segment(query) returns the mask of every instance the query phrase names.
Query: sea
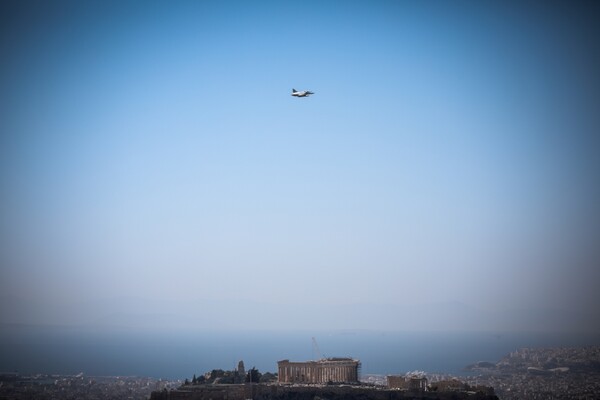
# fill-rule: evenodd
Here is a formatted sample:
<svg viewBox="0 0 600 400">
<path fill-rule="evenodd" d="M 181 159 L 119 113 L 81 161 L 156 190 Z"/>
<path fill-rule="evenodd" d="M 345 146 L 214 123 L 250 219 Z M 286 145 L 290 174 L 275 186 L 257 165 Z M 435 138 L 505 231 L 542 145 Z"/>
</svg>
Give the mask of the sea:
<svg viewBox="0 0 600 400">
<path fill-rule="evenodd" d="M 478 361 L 496 362 L 511 352 L 523 347 L 567 347 L 600 345 L 600 334 L 531 332 L 400 332 L 363 330 L 331 331 L 231 331 L 179 332 L 118 329 L 108 330 L 56 327 L 2 326 L 0 330 L 0 372 L 17 372 L 23 374 L 84 374 L 90 376 L 144 376 L 168 379 L 184 379 L 216 369 L 233 370 L 242 359 L 247 369 L 255 367 L 262 372 L 276 372 L 278 360 L 304 361 L 328 357 L 350 357 L 361 360 L 361 374 L 402 374 L 412 371 L 458 375 L 468 374 L 464 367 Z"/>
</svg>

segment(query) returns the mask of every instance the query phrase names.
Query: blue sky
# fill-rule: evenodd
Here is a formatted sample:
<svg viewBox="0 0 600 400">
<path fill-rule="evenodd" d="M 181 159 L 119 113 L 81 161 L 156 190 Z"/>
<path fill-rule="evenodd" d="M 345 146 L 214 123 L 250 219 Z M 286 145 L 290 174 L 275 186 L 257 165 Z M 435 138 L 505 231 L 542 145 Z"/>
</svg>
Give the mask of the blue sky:
<svg viewBox="0 0 600 400">
<path fill-rule="evenodd" d="M 238 328 L 221 316 L 249 308 L 265 310 L 261 318 L 244 321 L 246 328 L 439 329 L 443 328 L 598 330 L 599 161 L 598 154 L 599 77 L 598 9 L 588 5 L 457 2 L 39 2 L 3 2 L 0 71 L 1 137 L 0 145 L 1 323 L 112 325 L 140 321 L 156 326 L 167 317 L 179 321 L 183 309 L 211 309 L 189 324 L 195 329 Z M 420 307 L 433 317 L 411 324 L 402 316 L 413 307 Z M 291 88 L 316 92 L 311 98 L 291 98 Z M 370 318 L 352 318 L 352 309 L 370 314 Z M 464 317 L 435 325 L 454 312 Z"/>
</svg>

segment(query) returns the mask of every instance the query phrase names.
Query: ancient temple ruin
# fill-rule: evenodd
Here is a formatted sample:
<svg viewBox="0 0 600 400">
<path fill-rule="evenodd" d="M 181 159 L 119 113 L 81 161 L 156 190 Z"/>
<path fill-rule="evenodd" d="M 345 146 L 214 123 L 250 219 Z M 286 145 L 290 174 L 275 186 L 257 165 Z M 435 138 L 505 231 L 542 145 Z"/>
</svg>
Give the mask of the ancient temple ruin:
<svg viewBox="0 0 600 400">
<path fill-rule="evenodd" d="M 356 383 L 359 379 L 359 375 L 360 361 L 350 358 L 325 358 L 317 361 L 297 362 L 291 362 L 287 360 L 278 361 L 278 378 L 280 383 L 313 383 L 317 384 L 336 383 Z"/>
</svg>

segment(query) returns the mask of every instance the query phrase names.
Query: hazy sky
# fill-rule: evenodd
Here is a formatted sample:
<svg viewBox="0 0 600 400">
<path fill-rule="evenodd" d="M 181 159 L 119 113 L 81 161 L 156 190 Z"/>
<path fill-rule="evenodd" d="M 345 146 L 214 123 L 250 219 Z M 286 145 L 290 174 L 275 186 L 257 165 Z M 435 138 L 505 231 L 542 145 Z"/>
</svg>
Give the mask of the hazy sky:
<svg viewBox="0 0 600 400">
<path fill-rule="evenodd" d="M 183 328 L 506 329 L 600 330 L 600 129 L 600 13 L 593 3 L 537 2 L 264 1 L 128 2 L 2 1 L 0 9 L 0 323 L 158 326 L 168 320 Z M 311 98 L 291 98 L 291 88 L 316 92 Z"/>
</svg>

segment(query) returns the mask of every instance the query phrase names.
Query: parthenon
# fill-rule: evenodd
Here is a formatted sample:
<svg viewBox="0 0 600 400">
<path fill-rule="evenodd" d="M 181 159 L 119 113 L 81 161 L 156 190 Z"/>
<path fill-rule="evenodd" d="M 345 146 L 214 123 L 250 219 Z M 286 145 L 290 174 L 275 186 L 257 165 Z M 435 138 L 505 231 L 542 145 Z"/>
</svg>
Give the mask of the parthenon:
<svg viewBox="0 0 600 400">
<path fill-rule="evenodd" d="M 278 377 L 280 383 L 351 383 L 358 382 L 360 361 L 350 358 L 325 358 L 317 361 L 297 362 L 291 362 L 287 360 L 278 361 Z"/>
</svg>

